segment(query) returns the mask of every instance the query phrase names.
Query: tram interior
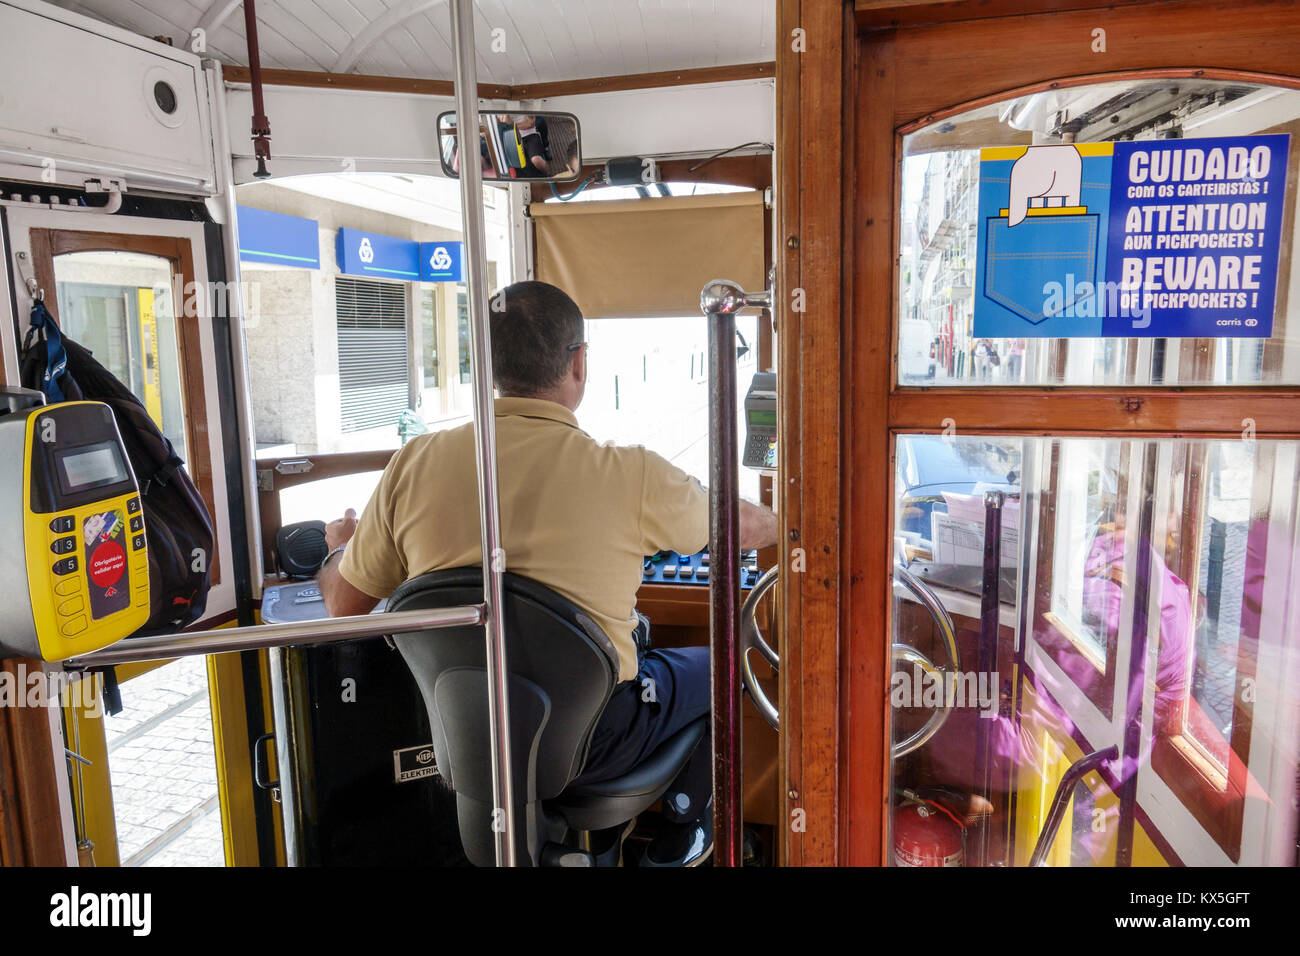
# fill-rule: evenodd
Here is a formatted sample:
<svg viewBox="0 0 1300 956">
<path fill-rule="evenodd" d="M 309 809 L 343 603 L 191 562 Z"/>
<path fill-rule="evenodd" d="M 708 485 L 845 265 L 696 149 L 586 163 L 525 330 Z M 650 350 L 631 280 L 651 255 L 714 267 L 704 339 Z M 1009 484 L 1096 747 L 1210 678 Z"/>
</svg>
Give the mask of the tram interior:
<svg viewBox="0 0 1300 956">
<path fill-rule="evenodd" d="M 775 298 L 735 317 L 735 491 L 781 513 L 796 477 L 808 501 L 818 480 L 781 456 L 793 398 L 811 402 L 818 384 L 791 374 L 782 349 L 804 347 L 781 264 L 798 242 L 780 221 L 779 61 L 788 54 L 777 0 L 665 3 L 647 11 L 631 0 L 573 11 L 586 34 L 534 5 L 497 0 L 476 4 L 483 246 L 464 229 L 448 5 L 375 1 L 366 15 L 347 2 L 260 3 L 260 70 L 236 3 L 0 0 L 0 385 L 26 385 L 25 339 L 39 301 L 65 337 L 85 347 L 134 397 L 180 457 L 212 524 L 205 601 L 181 638 L 270 624 L 330 624 L 316 574 L 328 554 L 325 523 L 364 510 L 390 459 L 410 442 L 475 421 L 471 272 L 481 267 L 488 293 L 533 278 L 563 287 L 584 311 L 591 374 L 578 425 L 598 441 L 645 446 L 706 483 L 710 475 L 710 327 L 700 311 L 701 287 L 720 277 Z M 898 127 L 890 391 L 965 389 L 948 419 L 890 432 L 889 461 L 842 461 L 842 476 L 889 487 L 893 522 L 879 542 L 892 566 L 886 633 L 841 637 L 886 662 L 881 728 L 854 714 L 886 741 L 882 864 L 916 866 L 1297 865 L 1300 444 L 1292 437 L 1223 436 L 1188 426 L 1089 435 L 964 426 L 971 390 L 1271 388 L 1291 395 L 1300 380 L 1300 267 L 1294 254 L 1300 90 L 1261 77 L 1104 77 L 1048 89 L 996 88 L 983 100 Z M 0 708 L 9 734 L 31 740 L 26 766 L 43 811 L 4 811 L 33 834 L 14 859 L 101 865 L 465 865 L 455 795 L 439 778 L 426 697 L 387 637 L 78 666 L 101 647 L 76 648 L 71 666 L 5 647 L 5 673 L 28 667 L 85 682 L 46 717 Z M 1274 332 L 1266 338 L 975 336 L 973 318 L 984 220 L 981 163 L 992 149 L 1288 134 Z M 744 865 L 782 865 L 800 820 L 785 715 L 783 604 L 802 569 L 792 525 L 779 545 L 738 554 L 740 656 L 747 690 L 738 718 Z M 709 646 L 717 554 L 646 554 L 637 602 L 657 648 Z M 653 803 L 622 843 L 626 866 L 642 856 L 662 806 Z M 187 713 L 192 740 L 152 734 Z M 270 117 L 269 151 L 249 122 Z"/>
</svg>

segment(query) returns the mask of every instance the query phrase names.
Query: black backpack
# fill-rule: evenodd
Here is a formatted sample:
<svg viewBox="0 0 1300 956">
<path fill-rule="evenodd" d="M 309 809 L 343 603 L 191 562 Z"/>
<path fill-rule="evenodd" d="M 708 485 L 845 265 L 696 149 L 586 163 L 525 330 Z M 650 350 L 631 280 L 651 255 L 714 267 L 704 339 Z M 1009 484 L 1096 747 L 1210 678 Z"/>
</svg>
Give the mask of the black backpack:
<svg viewBox="0 0 1300 956">
<path fill-rule="evenodd" d="M 32 308 L 31 325 L 22 347 L 22 385 L 45 392 L 48 402 L 89 400 L 105 402 L 112 410 L 141 493 L 149 558 L 151 616 L 135 636 L 174 632 L 200 619 L 206 606 L 215 536 L 207 508 L 171 445 L 133 393 L 91 356 L 91 352 L 62 334 L 40 299 Z"/>
</svg>

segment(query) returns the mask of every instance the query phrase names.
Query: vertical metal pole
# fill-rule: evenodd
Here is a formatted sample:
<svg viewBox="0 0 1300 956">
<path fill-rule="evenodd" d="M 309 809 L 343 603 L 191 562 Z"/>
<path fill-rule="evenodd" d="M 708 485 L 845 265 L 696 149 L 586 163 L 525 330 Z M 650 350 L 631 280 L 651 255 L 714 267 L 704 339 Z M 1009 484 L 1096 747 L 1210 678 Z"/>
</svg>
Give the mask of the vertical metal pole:
<svg viewBox="0 0 1300 956">
<path fill-rule="evenodd" d="M 711 578 L 710 643 L 711 647 L 712 731 L 714 769 L 715 865 L 734 867 L 741 865 L 742 832 L 741 725 L 741 685 L 737 627 L 739 600 L 739 565 L 738 464 L 736 425 L 736 393 L 735 316 L 731 313 L 709 314 L 710 461 L 709 468 Z"/>
<path fill-rule="evenodd" d="M 735 315 L 746 308 L 770 308 L 770 292 L 747 294 L 734 283 L 715 279 L 701 292 L 701 307 L 709 322 L 710 463 L 709 470 L 711 575 L 710 580 L 710 632 L 714 790 L 715 866 L 738 867 L 742 862 L 742 798 L 741 706 L 742 682 L 738 633 L 739 585 L 739 463 L 737 430 L 736 345 Z"/>
<path fill-rule="evenodd" d="M 290 684 L 285 656 L 286 648 L 277 646 L 268 649 L 275 751 L 280 792 L 281 811 L 286 867 L 297 867 L 303 865 L 304 859 L 303 835 L 301 829 L 301 806 L 296 758 L 295 728 L 290 703 Z"/>
<path fill-rule="evenodd" d="M 459 176 L 465 239 L 469 323 L 472 347 L 473 413 L 479 487 L 484 590 L 486 653 L 493 775 L 495 852 L 497 866 L 515 866 L 517 858 L 513 777 L 511 770 L 511 753 L 505 633 L 502 614 L 504 554 L 501 548 L 490 332 L 487 315 L 486 251 L 481 166 L 477 161 L 479 145 L 467 136 L 465 131 L 478 131 L 478 102 L 472 0 L 452 0 L 450 5 L 455 74 L 456 119 L 461 156 L 474 159 L 460 164 Z"/>
</svg>

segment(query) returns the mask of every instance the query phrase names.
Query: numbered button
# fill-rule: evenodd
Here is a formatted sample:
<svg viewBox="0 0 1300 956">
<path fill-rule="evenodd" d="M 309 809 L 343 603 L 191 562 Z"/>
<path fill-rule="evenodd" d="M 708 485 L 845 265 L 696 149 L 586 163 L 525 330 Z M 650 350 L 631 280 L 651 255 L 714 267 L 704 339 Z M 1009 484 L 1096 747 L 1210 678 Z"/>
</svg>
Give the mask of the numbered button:
<svg viewBox="0 0 1300 956">
<path fill-rule="evenodd" d="M 145 536 L 142 534 L 138 534 L 133 537 L 132 544 L 133 550 L 139 550 L 145 547 Z"/>
<path fill-rule="evenodd" d="M 134 533 L 143 531 L 143 521 L 142 516 L 137 515 L 129 518 L 129 523 L 130 531 Z"/>
<path fill-rule="evenodd" d="M 126 506 L 129 514 L 134 514 L 140 510 L 140 499 L 137 497 L 132 497 L 127 501 Z"/>
<path fill-rule="evenodd" d="M 76 541 L 74 536 L 67 536 L 55 540 L 50 546 L 52 552 L 61 555 L 72 553 L 76 547 Z"/>
<path fill-rule="evenodd" d="M 51 531 L 57 534 L 65 534 L 73 531 L 75 526 L 75 521 L 73 516 L 69 515 L 54 518 L 49 525 Z"/>
<path fill-rule="evenodd" d="M 70 574 L 77 571 L 79 565 L 76 556 L 65 558 L 55 563 L 52 567 L 53 573 L 60 576 Z"/>
</svg>

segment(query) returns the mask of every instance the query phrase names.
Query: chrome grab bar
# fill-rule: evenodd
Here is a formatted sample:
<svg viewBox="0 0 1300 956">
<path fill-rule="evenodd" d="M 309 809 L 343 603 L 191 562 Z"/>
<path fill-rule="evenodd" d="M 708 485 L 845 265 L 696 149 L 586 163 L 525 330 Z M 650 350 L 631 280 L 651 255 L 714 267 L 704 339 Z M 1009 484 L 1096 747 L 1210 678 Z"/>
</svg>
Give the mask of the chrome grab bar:
<svg viewBox="0 0 1300 956">
<path fill-rule="evenodd" d="M 761 715 L 770 726 L 779 731 L 779 711 L 763 690 L 754 672 L 749 650 L 757 650 L 775 671 L 779 671 L 779 656 L 764 639 L 757 625 L 757 606 L 779 578 L 779 566 L 773 566 L 759 580 L 750 592 L 741 610 L 740 633 L 740 659 L 744 687 Z M 895 565 L 895 580 L 911 592 L 930 614 L 942 636 L 951 666 L 954 671 L 960 668 L 954 623 L 933 591 L 902 565 Z M 951 714 L 951 708 L 941 706 L 923 726 L 904 740 L 893 745 L 890 755 L 896 760 L 923 745 L 936 734 Z M 942 675 L 944 670 L 938 667 L 923 653 L 907 644 L 895 643 L 892 647 L 892 661 L 918 666 L 931 675 Z"/>
<path fill-rule="evenodd" d="M 1118 759 L 1120 750 L 1113 744 L 1110 748 L 1088 754 L 1071 765 L 1061 777 L 1055 792 L 1047 820 L 1037 840 L 1028 865 L 1032 867 L 1044 866 L 1049 851 L 1055 839 L 1076 785 L 1087 773 L 1099 769 L 1105 764 Z"/>
<path fill-rule="evenodd" d="M 953 673 L 960 670 L 959 656 L 954 623 L 934 592 L 915 575 L 900 564 L 894 564 L 895 581 L 903 585 L 929 613 L 942 636 Z M 921 747 L 940 730 L 951 714 L 951 706 L 937 707 L 928 720 L 907 738 L 891 746 L 891 758 L 898 759 Z M 892 649 L 892 659 L 919 666 L 932 675 L 942 675 L 944 671 L 936 666 L 921 652 L 907 644 L 895 643 Z"/>
<path fill-rule="evenodd" d="M 485 610 L 481 604 L 455 607 L 433 608 L 378 614 L 367 614 L 307 621 L 271 624 L 125 639 L 100 650 L 65 661 L 64 666 L 70 668 L 96 667 L 143 661 L 167 660 L 179 657 L 341 642 L 424 629 L 484 624 Z"/>
<path fill-rule="evenodd" d="M 740 659 L 744 688 L 751 698 L 760 714 L 772 728 L 779 730 L 779 715 L 777 707 L 770 700 L 758 682 L 748 652 L 752 649 L 758 650 L 774 671 L 779 671 L 779 656 L 762 637 L 756 618 L 758 604 L 779 578 L 779 565 L 774 565 L 759 580 L 751 590 L 742 607 L 740 629 Z"/>
</svg>

